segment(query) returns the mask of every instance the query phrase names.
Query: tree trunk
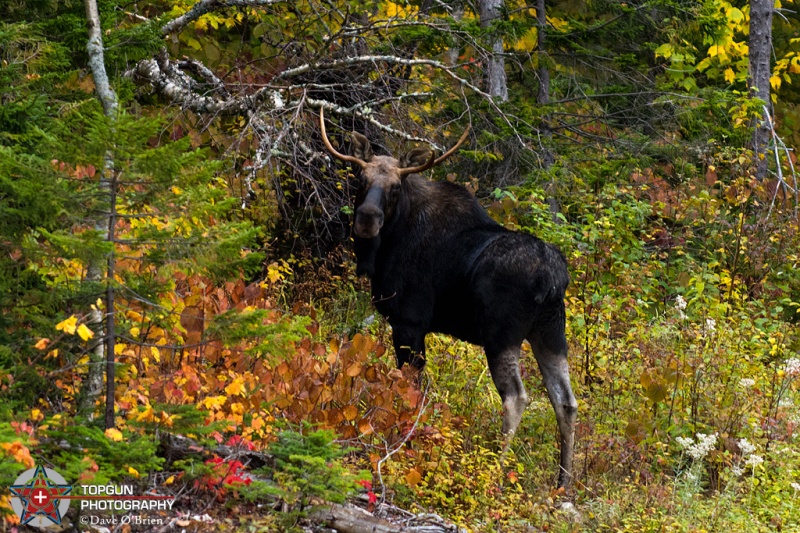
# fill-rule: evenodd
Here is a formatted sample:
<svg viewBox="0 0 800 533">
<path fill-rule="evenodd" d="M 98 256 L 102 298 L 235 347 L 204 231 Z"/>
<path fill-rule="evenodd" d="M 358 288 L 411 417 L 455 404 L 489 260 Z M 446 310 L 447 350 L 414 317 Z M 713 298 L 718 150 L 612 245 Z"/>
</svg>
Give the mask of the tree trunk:
<svg viewBox="0 0 800 533">
<path fill-rule="evenodd" d="M 485 68 L 485 75 L 487 82 L 487 91 L 490 96 L 499 98 L 502 101 L 508 101 L 508 95 L 505 68 L 503 43 L 502 36 L 495 33 L 490 37 L 491 54 Z M 481 26 L 485 28 L 489 27 L 493 21 L 500 16 L 500 9 L 503 3 L 503 0 L 479 0 Z"/>
<path fill-rule="evenodd" d="M 448 50 L 447 55 L 447 62 L 448 66 L 454 66 L 458 63 L 458 59 L 460 54 L 460 48 L 458 44 Z M 457 5 L 453 10 L 451 15 L 456 22 L 460 22 L 462 20 L 464 13 L 464 9 L 462 5 Z"/>
<path fill-rule="evenodd" d="M 537 67 L 537 73 L 539 80 L 539 92 L 537 96 L 537 102 L 541 104 L 545 104 L 549 103 L 550 79 L 549 69 L 547 65 L 545 44 L 546 40 L 546 19 L 545 0 L 537 0 L 536 8 L 538 29 L 537 27 L 537 56 L 538 60 Z"/>
<path fill-rule="evenodd" d="M 749 87 L 751 96 L 761 98 L 766 104 L 766 109 L 771 111 L 770 86 L 771 68 L 770 63 L 772 47 L 772 24 L 774 0 L 754 0 L 750 2 L 749 57 Z M 766 177 L 768 160 L 766 154 L 769 140 L 771 136 L 768 120 L 763 116 L 755 125 L 753 136 L 753 150 L 755 155 L 756 175 L 757 179 L 762 180 Z"/>
<path fill-rule="evenodd" d="M 546 17 L 545 0 L 537 0 L 536 8 L 538 28 L 537 35 L 537 74 L 539 81 L 539 91 L 536 99 L 539 104 L 546 105 L 550 103 L 550 75 L 546 47 L 546 34 L 547 24 Z M 541 133 L 541 146 L 542 168 L 546 171 L 550 169 L 554 162 L 554 156 L 551 149 L 552 132 L 549 126 L 550 115 L 546 115 L 542 118 Z M 550 214 L 554 223 L 561 224 L 563 220 L 558 217 L 560 206 L 556 196 L 557 184 L 552 177 L 545 187 Z"/>
<path fill-rule="evenodd" d="M 93 416 L 94 404 L 102 389 L 104 361 L 106 372 L 106 394 L 105 427 L 114 427 L 115 323 L 114 307 L 115 303 L 113 283 L 115 264 L 115 256 L 113 251 L 107 260 L 105 300 L 106 314 L 104 318 L 99 309 L 93 308 L 90 314 L 89 322 L 95 326 L 95 344 L 91 352 L 87 379 L 83 392 L 82 410 Z M 88 26 L 87 51 L 97 93 L 105 114 L 112 122 L 116 118 L 118 106 L 117 97 L 110 84 L 105 67 L 101 24 L 96 0 L 84 0 Z M 95 222 L 95 228 L 101 231 L 106 230 L 108 239 L 113 242 L 116 219 L 116 176 L 114 170 L 113 156 L 110 152 L 106 154 L 104 168 L 100 177 L 100 192 L 107 200 L 107 218 L 99 218 Z M 100 282 L 103 276 L 101 264 L 90 264 L 87 269 L 87 281 Z"/>
</svg>

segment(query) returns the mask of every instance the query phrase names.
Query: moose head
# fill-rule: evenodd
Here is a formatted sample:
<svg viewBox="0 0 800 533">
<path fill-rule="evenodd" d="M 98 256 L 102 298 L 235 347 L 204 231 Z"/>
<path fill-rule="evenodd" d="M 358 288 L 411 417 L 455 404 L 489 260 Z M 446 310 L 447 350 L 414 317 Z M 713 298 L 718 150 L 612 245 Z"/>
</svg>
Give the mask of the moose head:
<svg viewBox="0 0 800 533">
<path fill-rule="evenodd" d="M 406 177 L 412 174 L 420 173 L 442 162 L 455 152 L 467 138 L 469 127 L 454 146 L 438 158 L 430 149 L 418 147 L 402 155 L 399 160 L 394 157 L 374 154 L 369 139 L 355 131 L 351 135 L 353 146 L 353 155 L 343 155 L 334 148 L 327 137 L 324 119 L 324 110 L 320 108 L 320 123 L 322 138 L 326 147 L 335 158 L 358 165 L 361 170 L 360 176 L 361 180 L 355 203 L 354 233 L 357 237 L 368 239 L 377 237 L 385 222 L 391 219 L 398 201 L 402 184 Z"/>
</svg>

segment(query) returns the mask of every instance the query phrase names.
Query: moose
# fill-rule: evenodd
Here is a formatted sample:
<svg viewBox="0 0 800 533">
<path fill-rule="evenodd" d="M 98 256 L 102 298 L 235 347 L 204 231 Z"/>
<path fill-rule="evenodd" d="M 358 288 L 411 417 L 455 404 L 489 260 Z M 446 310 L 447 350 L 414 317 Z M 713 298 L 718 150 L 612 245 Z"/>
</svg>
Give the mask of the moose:
<svg viewBox="0 0 800 533">
<path fill-rule="evenodd" d="M 560 438 L 560 467 L 557 486 L 566 488 L 571 484 L 574 431 L 578 405 L 571 389 L 568 370 L 564 296 L 569 280 L 566 259 L 556 247 L 528 234 L 511 231 L 492 220 L 471 193 L 460 184 L 428 181 L 420 174 L 450 157 L 467 138 L 468 128 L 452 148 L 436 159 L 434 152 L 418 146 L 398 158 L 374 154 L 370 141 L 360 133 L 352 132 L 352 156 L 338 152 L 327 137 L 323 109 L 319 110 L 322 141 L 333 157 L 360 168 L 360 183 L 356 197 L 353 227 L 357 272 L 370 277 L 373 305 L 390 323 L 398 368 L 408 363 L 421 371 L 425 364 L 425 336 L 431 332 L 444 333 L 484 348 L 490 372 L 503 404 L 502 431 L 507 448 L 529 401 L 520 373 L 519 360 L 522 342 L 527 339 L 537 360 L 550 401 L 556 414 Z"/>
</svg>

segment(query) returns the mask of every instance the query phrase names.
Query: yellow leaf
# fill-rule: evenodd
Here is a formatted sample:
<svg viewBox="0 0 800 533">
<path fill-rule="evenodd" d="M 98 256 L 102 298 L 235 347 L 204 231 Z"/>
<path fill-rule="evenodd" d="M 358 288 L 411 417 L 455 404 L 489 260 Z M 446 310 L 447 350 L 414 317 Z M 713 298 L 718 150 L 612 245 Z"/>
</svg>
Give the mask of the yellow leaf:
<svg viewBox="0 0 800 533">
<path fill-rule="evenodd" d="M 777 75 L 774 75 L 770 77 L 770 84 L 773 90 L 776 90 L 780 88 L 782 82 L 781 77 Z"/>
<path fill-rule="evenodd" d="M 404 9 L 396 3 L 392 2 L 387 2 L 385 10 L 387 17 L 405 17 L 406 13 Z"/>
<path fill-rule="evenodd" d="M 165 485 L 171 485 L 175 480 L 175 476 L 173 475 L 171 476 L 169 476 L 164 482 Z"/>
<path fill-rule="evenodd" d="M 548 23 L 549 23 L 556 29 L 563 32 L 569 29 L 569 25 L 568 20 L 554 17 L 546 17 Z"/>
<path fill-rule="evenodd" d="M 532 51 L 537 48 L 538 44 L 538 28 L 534 27 L 529 30 L 521 39 L 519 39 L 515 45 L 515 49 L 522 51 Z"/>
<path fill-rule="evenodd" d="M 228 397 L 220 395 L 221 396 L 207 397 L 202 401 L 202 405 L 208 409 L 215 410 L 219 409 L 225 403 Z"/>
<path fill-rule="evenodd" d="M 81 324 L 77 329 L 78 334 L 84 341 L 88 341 L 90 339 L 94 336 L 94 332 L 89 329 L 85 324 Z"/>
<path fill-rule="evenodd" d="M 673 55 L 674 49 L 672 45 L 668 43 L 664 43 L 655 50 L 655 54 L 658 58 L 658 56 L 663 57 L 667 59 Z"/>
<path fill-rule="evenodd" d="M 129 311 L 126 311 L 125 316 L 130 319 L 130 320 L 139 322 L 143 320 L 143 316 L 139 313 L 135 311 L 131 310 L 127 310 Z"/>
<path fill-rule="evenodd" d="M 727 11 L 726 15 L 729 21 L 736 23 L 744 21 L 745 18 L 743 12 L 737 8 L 733 7 Z"/>
<path fill-rule="evenodd" d="M 154 410 L 149 406 L 136 417 L 136 422 L 144 422 L 142 421 L 150 422 L 154 420 Z"/>
<path fill-rule="evenodd" d="M 127 472 L 136 478 L 140 478 L 140 475 L 138 471 L 132 467 L 129 467 Z"/>
<path fill-rule="evenodd" d="M 39 421 L 43 419 L 44 415 L 42 413 L 40 409 L 34 408 L 31 412 L 31 420 L 35 421 Z"/>
<path fill-rule="evenodd" d="M 109 428 L 104 431 L 107 438 L 115 442 L 121 442 L 123 439 L 123 435 L 121 431 L 115 428 Z"/>
<path fill-rule="evenodd" d="M 267 276 L 270 282 L 274 283 L 280 280 L 284 277 L 280 270 L 278 263 L 273 263 L 268 266 Z"/>
<path fill-rule="evenodd" d="M 151 347 L 151 353 L 153 357 L 153 358 L 158 364 L 160 361 L 160 351 L 155 346 Z"/>
<path fill-rule="evenodd" d="M 727 68 L 724 73 L 724 77 L 725 79 L 728 83 L 732 83 L 735 79 L 735 74 L 732 68 Z"/>
<path fill-rule="evenodd" d="M 43 350 L 47 347 L 50 342 L 51 341 L 47 338 L 41 338 L 34 346 L 35 348 L 39 350 Z"/>
<path fill-rule="evenodd" d="M 230 396 L 242 395 L 245 391 L 244 382 L 244 378 L 240 376 L 228 385 L 225 388 L 225 392 Z"/>
<path fill-rule="evenodd" d="M 197 39 L 191 37 L 187 39 L 187 44 L 192 48 L 196 50 L 200 50 L 202 47 L 200 43 Z"/>
<path fill-rule="evenodd" d="M 77 328 L 77 316 L 73 315 L 56 325 L 56 329 L 63 332 L 70 334 L 74 334 Z"/>
</svg>

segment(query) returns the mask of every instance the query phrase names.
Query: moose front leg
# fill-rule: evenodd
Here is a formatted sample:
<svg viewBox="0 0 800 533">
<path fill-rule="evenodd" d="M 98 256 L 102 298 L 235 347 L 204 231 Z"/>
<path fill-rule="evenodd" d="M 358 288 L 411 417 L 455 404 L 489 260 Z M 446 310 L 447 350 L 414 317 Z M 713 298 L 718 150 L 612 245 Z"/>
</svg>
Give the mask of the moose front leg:
<svg viewBox="0 0 800 533">
<path fill-rule="evenodd" d="M 409 364 L 421 372 L 425 365 L 425 329 L 418 325 L 402 323 L 400 324 L 392 324 L 393 332 L 393 341 L 395 349 L 398 368 L 402 368 L 403 364 Z"/>
</svg>

